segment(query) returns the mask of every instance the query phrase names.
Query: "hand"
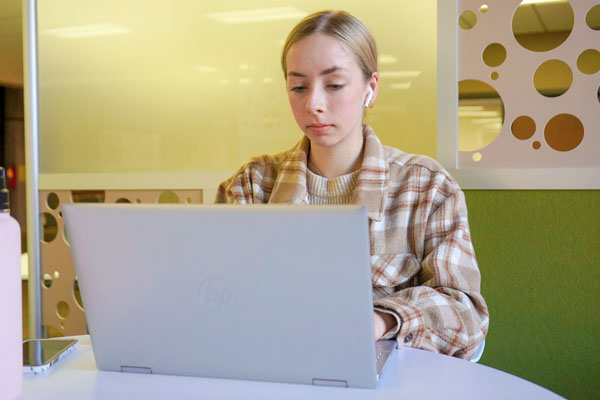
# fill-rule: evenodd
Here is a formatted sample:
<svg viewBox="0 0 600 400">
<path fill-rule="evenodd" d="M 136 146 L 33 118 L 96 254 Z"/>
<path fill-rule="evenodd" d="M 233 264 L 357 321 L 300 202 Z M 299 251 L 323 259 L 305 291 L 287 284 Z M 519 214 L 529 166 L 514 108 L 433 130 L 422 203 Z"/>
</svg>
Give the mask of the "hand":
<svg viewBox="0 0 600 400">
<path fill-rule="evenodd" d="M 382 337 L 395 326 L 396 322 L 395 318 L 391 315 L 387 313 L 382 313 L 374 310 L 374 322 L 375 340 L 379 340 Z"/>
</svg>

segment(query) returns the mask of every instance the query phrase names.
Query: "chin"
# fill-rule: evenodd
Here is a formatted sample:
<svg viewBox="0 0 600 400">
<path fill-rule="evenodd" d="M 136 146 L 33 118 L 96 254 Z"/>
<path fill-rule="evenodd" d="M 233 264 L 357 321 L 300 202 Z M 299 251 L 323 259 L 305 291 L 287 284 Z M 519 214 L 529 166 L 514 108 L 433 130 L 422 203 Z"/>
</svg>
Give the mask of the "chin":
<svg viewBox="0 0 600 400">
<path fill-rule="evenodd" d="M 330 147 L 334 146 L 340 142 L 340 138 L 336 136 L 328 134 L 326 135 L 316 135 L 313 133 L 305 133 L 305 134 L 309 139 L 313 145 L 321 147 Z"/>
</svg>

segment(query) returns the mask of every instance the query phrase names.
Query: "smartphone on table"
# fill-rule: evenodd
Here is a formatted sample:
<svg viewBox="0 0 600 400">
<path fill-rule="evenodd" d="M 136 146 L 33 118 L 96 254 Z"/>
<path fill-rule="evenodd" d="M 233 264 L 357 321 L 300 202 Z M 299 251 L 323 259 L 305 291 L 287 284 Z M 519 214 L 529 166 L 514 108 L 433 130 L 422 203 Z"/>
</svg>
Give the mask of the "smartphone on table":
<svg viewBox="0 0 600 400">
<path fill-rule="evenodd" d="M 75 350 L 77 346 L 77 339 L 32 339 L 23 341 L 23 373 L 42 373 L 48 370 L 59 361 Z"/>
</svg>

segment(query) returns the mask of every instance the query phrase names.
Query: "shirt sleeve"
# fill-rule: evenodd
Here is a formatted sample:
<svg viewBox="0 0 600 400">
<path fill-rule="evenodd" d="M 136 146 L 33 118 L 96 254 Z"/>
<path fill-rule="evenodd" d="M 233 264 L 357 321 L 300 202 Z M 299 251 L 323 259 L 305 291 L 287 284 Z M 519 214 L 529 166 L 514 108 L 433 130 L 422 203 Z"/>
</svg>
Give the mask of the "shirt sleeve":
<svg viewBox="0 0 600 400">
<path fill-rule="evenodd" d="M 249 204 L 253 203 L 253 194 L 251 174 L 251 169 L 249 165 L 244 165 L 231 177 L 220 184 L 217 190 L 214 203 L 219 204 Z"/>
<path fill-rule="evenodd" d="M 400 319 L 401 323 L 397 332 L 392 332 L 400 344 L 469 359 L 486 337 L 489 322 L 488 311 L 485 301 L 480 293 L 480 274 L 470 237 L 466 205 L 463 192 L 459 189 L 444 200 L 428 217 L 423 236 L 423 256 L 418 280 L 420 285 L 400 290 L 375 301 L 375 308 L 390 311 Z"/>
</svg>

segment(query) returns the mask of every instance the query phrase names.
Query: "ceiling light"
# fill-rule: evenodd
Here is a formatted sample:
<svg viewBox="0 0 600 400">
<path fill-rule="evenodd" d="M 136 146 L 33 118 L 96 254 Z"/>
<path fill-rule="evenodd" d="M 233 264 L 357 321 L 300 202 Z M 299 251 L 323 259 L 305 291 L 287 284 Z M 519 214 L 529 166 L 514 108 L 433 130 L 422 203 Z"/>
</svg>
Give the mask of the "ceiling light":
<svg viewBox="0 0 600 400">
<path fill-rule="evenodd" d="M 495 117 L 491 118 L 476 118 L 471 120 L 470 122 L 473 124 L 479 124 L 498 123 L 503 123 L 503 119 L 500 117 Z"/>
<path fill-rule="evenodd" d="M 406 83 L 398 83 L 390 84 L 389 87 L 395 90 L 405 90 L 410 88 L 411 84 L 412 83 L 408 82 Z"/>
<path fill-rule="evenodd" d="M 379 63 L 382 64 L 386 64 L 395 63 L 399 60 L 397 58 L 391 55 L 387 54 L 380 54 L 379 57 Z"/>
<path fill-rule="evenodd" d="M 492 123 L 494 124 L 489 124 L 483 125 L 484 128 L 498 130 L 502 128 L 503 124 L 501 123 Z"/>
<path fill-rule="evenodd" d="M 481 111 L 485 110 L 485 107 L 481 105 L 475 106 L 464 106 L 460 105 L 459 107 L 459 111 Z"/>
<path fill-rule="evenodd" d="M 292 19 L 300 19 L 308 14 L 293 7 L 279 7 L 277 8 L 269 8 L 246 10 L 242 10 L 226 12 L 221 12 L 205 14 L 206 17 L 221 23 L 226 23 L 230 24 L 281 20 Z"/>
<path fill-rule="evenodd" d="M 113 35 L 131 33 L 130 29 L 109 24 L 94 24 L 92 25 L 87 25 L 50 29 L 44 30 L 43 33 L 56 36 L 63 38 L 75 38 L 92 37 Z"/>
<path fill-rule="evenodd" d="M 458 113 L 459 117 L 499 117 L 500 115 L 501 114 L 497 111 L 460 111 L 460 109 Z"/>
</svg>

